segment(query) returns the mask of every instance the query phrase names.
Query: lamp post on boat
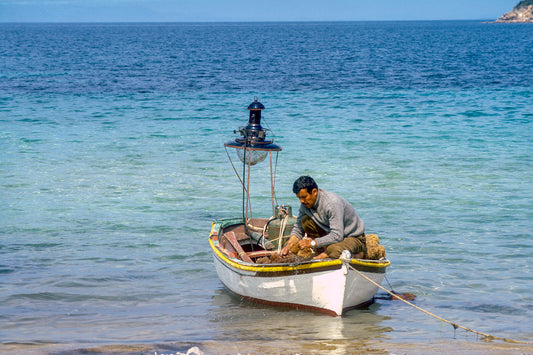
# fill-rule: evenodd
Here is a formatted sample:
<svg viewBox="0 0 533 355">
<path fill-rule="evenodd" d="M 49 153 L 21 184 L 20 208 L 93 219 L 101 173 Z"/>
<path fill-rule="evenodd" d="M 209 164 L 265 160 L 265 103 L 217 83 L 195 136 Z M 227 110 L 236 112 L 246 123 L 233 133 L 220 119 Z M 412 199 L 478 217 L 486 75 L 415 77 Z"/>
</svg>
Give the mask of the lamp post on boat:
<svg viewBox="0 0 533 355">
<path fill-rule="evenodd" d="M 234 170 L 242 185 L 243 191 L 243 214 L 244 224 L 246 227 L 248 220 L 248 212 L 250 208 L 250 177 L 251 167 L 265 160 L 268 155 L 270 158 L 270 173 L 272 201 L 272 210 L 275 215 L 275 210 L 274 171 L 272 161 L 272 152 L 278 152 L 282 150 L 281 146 L 274 143 L 272 139 L 266 139 L 267 131 L 261 125 L 261 113 L 266 107 L 255 98 L 253 102 L 248 106 L 249 114 L 248 124 L 234 131 L 234 133 L 240 133 L 241 136 L 232 141 L 226 142 L 224 146 L 236 149 L 239 158 L 243 165 L 242 174 L 242 179 L 232 163 Z"/>
</svg>

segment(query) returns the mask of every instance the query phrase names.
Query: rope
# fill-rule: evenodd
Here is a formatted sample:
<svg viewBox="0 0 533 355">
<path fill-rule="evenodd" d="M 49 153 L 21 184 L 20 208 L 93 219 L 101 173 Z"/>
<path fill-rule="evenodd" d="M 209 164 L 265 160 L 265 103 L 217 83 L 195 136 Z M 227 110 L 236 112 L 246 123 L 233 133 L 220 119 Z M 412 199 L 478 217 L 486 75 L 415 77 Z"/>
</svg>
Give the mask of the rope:
<svg viewBox="0 0 533 355">
<path fill-rule="evenodd" d="M 533 344 L 533 343 L 529 342 L 524 342 L 495 336 L 480 332 L 463 326 L 445 319 L 427 311 L 419 307 L 404 299 L 383 287 L 356 269 L 347 262 L 348 267 L 357 272 L 361 276 L 382 290 L 390 294 L 394 299 L 398 299 L 412 307 L 430 316 L 452 325 L 454 330 L 458 328 L 480 335 L 484 337 L 488 340 L 492 340 L 495 339 L 510 343 L 527 344 Z M 345 262 L 347 261 L 343 259 Z"/>
<path fill-rule="evenodd" d="M 282 244 L 283 237 L 288 219 L 289 217 L 288 213 L 286 213 L 285 216 L 281 222 L 280 226 L 278 242 L 278 254 L 280 253 Z"/>
<path fill-rule="evenodd" d="M 243 188 L 245 188 L 244 183 L 241 178 L 235 167 L 227 149 L 227 147 L 225 147 L 225 150 L 232 167 Z"/>
</svg>

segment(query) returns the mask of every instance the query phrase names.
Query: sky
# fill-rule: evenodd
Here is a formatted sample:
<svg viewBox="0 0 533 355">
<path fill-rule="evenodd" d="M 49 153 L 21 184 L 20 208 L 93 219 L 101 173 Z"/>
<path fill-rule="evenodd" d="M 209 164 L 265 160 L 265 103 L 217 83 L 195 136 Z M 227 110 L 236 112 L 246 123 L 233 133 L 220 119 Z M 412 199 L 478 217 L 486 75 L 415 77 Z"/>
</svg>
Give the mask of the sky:
<svg viewBox="0 0 533 355">
<path fill-rule="evenodd" d="M 520 0 L 0 0 L 0 22 L 221 22 L 244 21 L 248 22 L 263 21 L 366 21 L 411 20 L 490 20 L 498 18 L 504 13 L 511 10 Z"/>
</svg>

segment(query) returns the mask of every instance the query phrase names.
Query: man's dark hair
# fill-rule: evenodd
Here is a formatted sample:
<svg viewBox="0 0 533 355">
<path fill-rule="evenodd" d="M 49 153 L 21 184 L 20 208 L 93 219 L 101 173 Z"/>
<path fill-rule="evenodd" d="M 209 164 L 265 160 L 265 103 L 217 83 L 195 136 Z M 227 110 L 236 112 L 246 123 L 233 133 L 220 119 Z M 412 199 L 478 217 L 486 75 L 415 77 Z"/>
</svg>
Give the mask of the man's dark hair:
<svg viewBox="0 0 533 355">
<path fill-rule="evenodd" d="M 318 186 L 314 179 L 308 176 L 301 176 L 294 182 L 293 187 L 293 191 L 296 195 L 301 189 L 306 189 L 308 193 L 311 193 L 315 188 L 318 189 Z"/>
</svg>

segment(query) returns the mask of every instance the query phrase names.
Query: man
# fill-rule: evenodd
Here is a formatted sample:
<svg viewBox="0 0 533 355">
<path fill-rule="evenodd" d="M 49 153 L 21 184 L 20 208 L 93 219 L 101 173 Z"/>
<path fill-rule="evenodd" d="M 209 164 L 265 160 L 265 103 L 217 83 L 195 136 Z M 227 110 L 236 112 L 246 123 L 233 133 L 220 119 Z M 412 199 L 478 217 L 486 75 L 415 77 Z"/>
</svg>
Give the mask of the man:
<svg viewBox="0 0 533 355">
<path fill-rule="evenodd" d="M 354 258 L 362 258 L 366 249 L 364 229 L 364 222 L 360 219 L 352 205 L 340 196 L 319 188 L 314 180 L 308 176 L 301 176 L 293 183 L 293 191 L 299 199 L 301 203 L 297 220 L 293 228 L 288 242 L 281 252 L 282 255 L 287 255 L 296 243 L 300 249 L 311 247 L 319 253 L 313 259 L 339 258 L 343 250 L 349 250 Z"/>
</svg>

